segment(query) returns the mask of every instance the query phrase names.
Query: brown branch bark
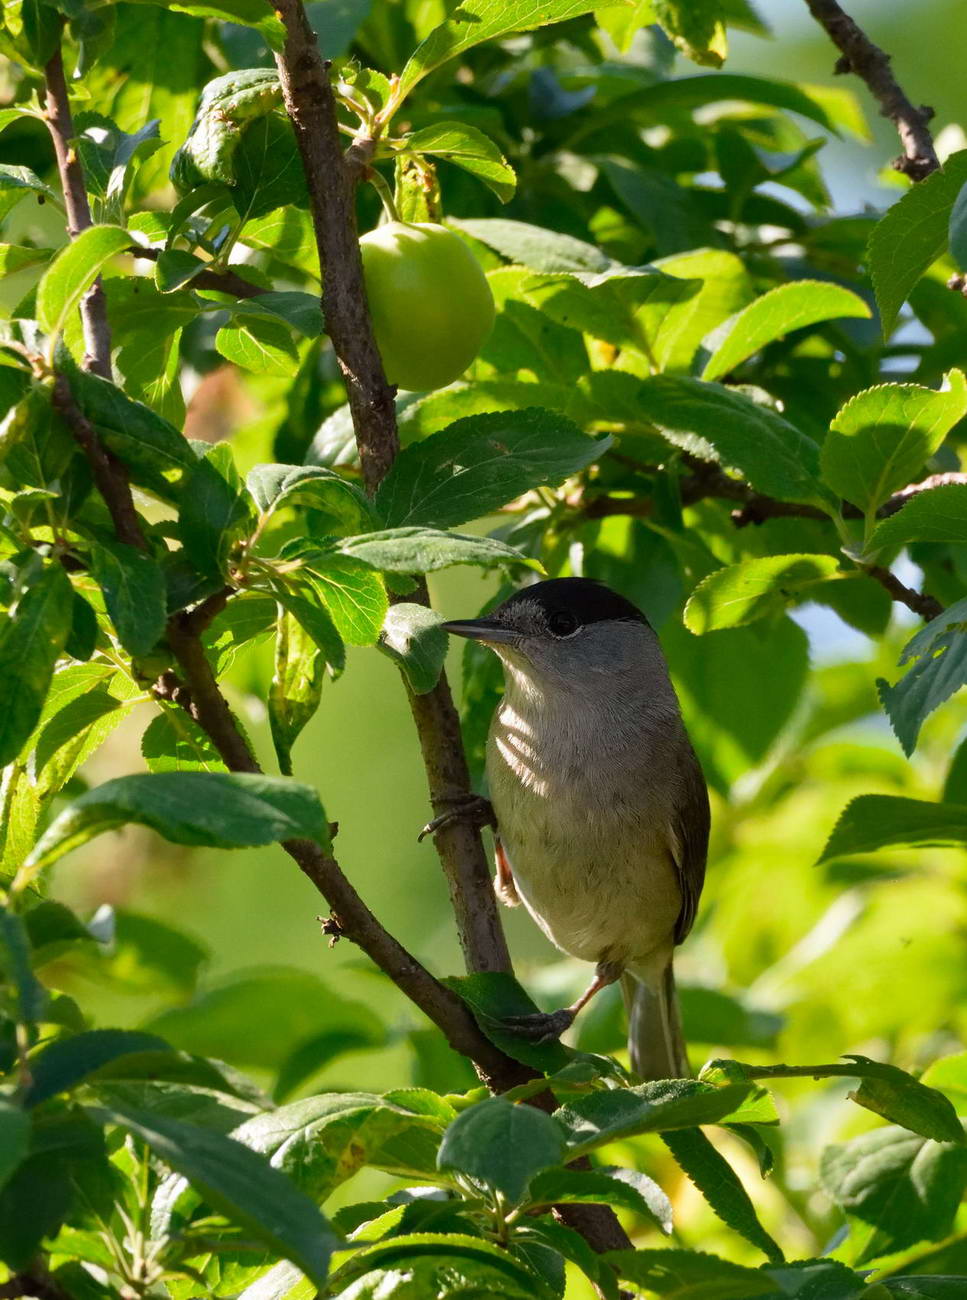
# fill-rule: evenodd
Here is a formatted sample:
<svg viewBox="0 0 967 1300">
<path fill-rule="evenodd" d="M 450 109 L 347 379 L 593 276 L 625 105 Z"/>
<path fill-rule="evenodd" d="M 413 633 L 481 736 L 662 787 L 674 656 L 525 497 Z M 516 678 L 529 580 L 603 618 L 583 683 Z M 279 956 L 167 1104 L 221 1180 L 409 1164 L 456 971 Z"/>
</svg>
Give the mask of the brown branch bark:
<svg viewBox="0 0 967 1300">
<path fill-rule="evenodd" d="M 69 236 L 73 239 L 92 224 L 82 166 L 72 143 L 75 134 L 66 84 L 61 50 L 59 48 L 45 67 L 46 96 L 45 114 L 54 147 L 58 170 L 64 194 Z M 111 345 L 105 298 L 99 277 L 82 299 L 80 307 L 86 345 L 85 368 L 106 378 L 111 379 Z"/>
<path fill-rule="evenodd" d="M 64 419 L 76 442 L 80 445 L 90 465 L 95 483 L 107 505 L 119 540 L 140 550 L 148 550 L 133 502 L 126 468 L 102 444 L 95 430 L 80 410 L 66 377 L 60 374 L 55 377 L 51 403 Z M 108 372 L 106 377 L 110 378 L 110 348 L 108 342 Z"/>
<path fill-rule="evenodd" d="M 894 601 L 903 604 L 927 621 L 937 618 L 944 610 L 943 604 L 929 593 L 917 591 L 905 585 L 891 570 L 879 565 L 861 565 L 860 567 L 871 577 L 882 585 Z"/>
<path fill-rule="evenodd" d="M 278 11 L 288 31 L 284 51 L 276 56 L 286 109 L 293 123 L 307 181 L 323 277 L 323 304 L 326 326 L 346 381 L 364 481 L 369 491 L 374 493 L 399 451 L 393 391 L 386 382 L 367 307 L 355 215 L 355 190 L 366 142 L 354 144 L 345 158 L 336 121 L 335 100 L 328 74 L 300 0 L 279 0 Z M 467 968 L 471 971 L 511 970 L 510 958 L 491 885 L 489 867 L 478 828 L 455 821 L 437 832 L 434 840 L 447 879 Z M 427 773 L 431 804 L 436 815 L 451 809 L 458 798 L 469 793 L 469 776 L 458 719 L 446 678 L 443 674 L 434 692 L 409 698 Z M 427 601 L 425 588 L 412 599 Z"/>
<path fill-rule="evenodd" d="M 345 380 L 366 484 L 373 492 L 387 472 L 399 448 L 395 418 L 394 389 L 387 383 L 370 324 L 356 225 L 354 177 L 344 163 L 333 89 L 301 0 L 278 0 L 276 9 L 288 32 L 284 49 L 276 58 L 286 110 L 292 122 L 306 177 L 323 279 L 323 298 L 326 326 Z"/>
<path fill-rule="evenodd" d="M 842 54 L 835 67 L 837 73 L 853 72 L 860 76 L 880 105 L 881 114 L 894 122 L 904 151 L 893 163 L 893 167 L 915 181 L 921 180 L 940 167 L 928 125 L 935 111 L 927 106 L 915 107 L 907 97 L 892 73 L 890 56 L 872 42 L 858 25 L 835 0 L 805 0 L 811 13 Z"/>
</svg>

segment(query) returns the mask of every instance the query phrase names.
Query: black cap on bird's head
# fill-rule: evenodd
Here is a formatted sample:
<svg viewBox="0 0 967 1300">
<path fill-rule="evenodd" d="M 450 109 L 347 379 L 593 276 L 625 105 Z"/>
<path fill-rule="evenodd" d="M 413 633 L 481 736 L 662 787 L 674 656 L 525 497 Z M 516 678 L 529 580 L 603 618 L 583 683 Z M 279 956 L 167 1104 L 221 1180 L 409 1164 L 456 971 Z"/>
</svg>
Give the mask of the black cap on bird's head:
<svg viewBox="0 0 967 1300">
<path fill-rule="evenodd" d="M 535 637 L 562 640 L 572 637 L 588 626 L 605 622 L 631 622 L 648 625 L 644 614 L 628 600 L 597 580 L 582 578 L 559 578 L 537 583 L 519 590 L 484 618 L 449 622 L 442 625 L 448 632 L 493 645 L 512 644 Z"/>
</svg>

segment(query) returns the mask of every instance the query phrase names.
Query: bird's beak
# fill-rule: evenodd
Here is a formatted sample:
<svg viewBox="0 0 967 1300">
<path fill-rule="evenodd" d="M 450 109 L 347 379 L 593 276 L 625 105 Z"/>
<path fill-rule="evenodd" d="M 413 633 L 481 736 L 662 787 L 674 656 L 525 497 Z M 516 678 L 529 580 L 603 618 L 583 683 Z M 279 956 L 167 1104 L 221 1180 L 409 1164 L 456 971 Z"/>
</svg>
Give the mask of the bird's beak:
<svg viewBox="0 0 967 1300">
<path fill-rule="evenodd" d="M 510 643 L 517 640 L 517 634 L 488 618 L 447 622 L 441 624 L 448 633 L 486 643 L 499 644 Z"/>
</svg>

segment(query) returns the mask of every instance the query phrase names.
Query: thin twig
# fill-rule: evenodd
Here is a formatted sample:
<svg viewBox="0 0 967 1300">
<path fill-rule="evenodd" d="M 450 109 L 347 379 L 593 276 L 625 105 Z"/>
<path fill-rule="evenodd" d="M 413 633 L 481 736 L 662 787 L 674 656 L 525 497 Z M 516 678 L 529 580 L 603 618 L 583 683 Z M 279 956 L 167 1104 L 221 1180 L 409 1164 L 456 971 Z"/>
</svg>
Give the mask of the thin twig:
<svg viewBox="0 0 967 1300">
<path fill-rule="evenodd" d="M 122 542 L 145 552 L 148 548 L 132 498 L 126 467 L 104 447 L 96 432 L 79 407 L 66 377 L 59 373 L 54 380 L 52 403 L 64 419 L 75 440 L 80 446 L 89 462 L 94 480 L 111 514 L 117 537 Z M 108 359 L 108 379 L 110 376 L 110 359 Z M 91 304 L 97 314 L 97 302 Z"/>
<path fill-rule="evenodd" d="M 894 601 L 903 604 L 928 622 L 943 613 L 944 607 L 941 602 L 927 592 L 921 593 L 907 586 L 890 570 L 880 565 L 861 565 L 862 570 L 882 585 Z"/>
<path fill-rule="evenodd" d="M 903 152 L 893 163 L 893 167 L 915 181 L 921 180 L 940 167 L 928 124 L 934 115 L 934 109 L 925 106 L 915 107 L 907 97 L 893 75 L 890 65 L 891 57 L 871 41 L 857 24 L 835 0 L 805 0 L 811 13 L 842 54 L 835 67 L 837 73 L 852 72 L 860 76 L 879 103 L 882 115 L 892 120 L 899 134 Z"/>
<path fill-rule="evenodd" d="M 46 95 L 45 114 L 53 144 L 60 178 L 65 198 L 68 232 L 72 239 L 92 224 L 82 165 L 73 144 L 75 135 L 60 46 L 45 67 Z M 99 277 L 81 300 L 80 309 L 83 323 L 86 350 L 83 366 L 107 379 L 111 378 L 111 344 L 105 298 Z"/>
<path fill-rule="evenodd" d="M 243 299 L 250 299 L 270 291 L 244 278 L 232 269 L 220 271 L 206 269 L 199 272 L 190 280 L 189 287 L 216 291 Z M 133 257 L 157 262 L 163 250 L 133 244 L 127 251 Z"/>
</svg>

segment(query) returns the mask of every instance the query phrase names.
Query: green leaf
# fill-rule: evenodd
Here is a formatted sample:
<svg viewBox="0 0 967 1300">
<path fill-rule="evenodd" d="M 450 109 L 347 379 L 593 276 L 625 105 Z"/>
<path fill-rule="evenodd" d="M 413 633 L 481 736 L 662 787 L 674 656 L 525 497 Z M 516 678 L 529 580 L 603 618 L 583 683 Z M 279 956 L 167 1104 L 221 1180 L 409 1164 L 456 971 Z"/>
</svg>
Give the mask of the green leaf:
<svg viewBox="0 0 967 1300">
<path fill-rule="evenodd" d="M 27 267 L 47 262 L 52 255 L 52 250 L 48 248 L 38 248 L 5 244 L 0 244 L 0 275 L 13 274 Z"/>
<path fill-rule="evenodd" d="M 878 524 L 869 538 L 867 549 L 871 552 L 887 547 L 901 547 L 917 541 L 963 544 L 967 542 L 967 484 L 952 483 L 914 494 L 900 509 Z"/>
<path fill-rule="evenodd" d="M 967 270 L 967 183 L 965 183 L 958 194 L 951 210 L 948 235 L 950 253 L 963 270 Z"/>
<path fill-rule="evenodd" d="M 212 576 L 228 577 L 234 548 L 255 530 L 257 519 L 252 500 L 238 473 L 230 443 L 220 442 L 211 447 L 197 463 L 186 481 L 179 519 L 179 534 L 186 552 L 199 572 Z"/>
<path fill-rule="evenodd" d="M 5 1186 L 11 1176 L 27 1154 L 30 1137 L 30 1120 L 21 1108 L 7 1099 L 0 1099 L 0 1190 Z"/>
<path fill-rule="evenodd" d="M 674 1080 L 591 1094 L 561 1107 L 555 1114 L 568 1136 L 569 1159 L 621 1138 L 647 1132 L 661 1132 L 720 1122 L 733 1113 L 750 1094 L 750 1086 L 747 1082 L 718 1084 L 709 1084 L 694 1080 Z"/>
<path fill-rule="evenodd" d="M 155 264 L 154 279 L 157 289 L 163 294 L 171 293 L 185 286 L 200 272 L 206 268 L 206 263 L 200 258 L 185 250 L 179 249 L 163 249 Z"/>
<path fill-rule="evenodd" d="M 967 1276 L 947 1276 L 932 1275 L 928 1276 L 907 1276 L 896 1278 L 886 1278 L 882 1284 L 891 1296 L 898 1296 L 902 1300 L 958 1300 L 967 1284 Z"/>
<path fill-rule="evenodd" d="M 818 860 L 817 865 L 842 857 L 873 852 L 885 847 L 923 848 L 928 847 L 963 848 L 967 843 L 967 807 L 954 804 L 938 804 L 907 798 L 872 794 L 858 796 L 849 803 L 841 815 Z"/>
<path fill-rule="evenodd" d="M 561 1070 L 567 1064 L 568 1054 L 560 1042 L 532 1043 L 506 1025 L 510 1017 L 532 1014 L 540 1010 L 514 976 L 504 972 L 477 972 L 463 977 L 445 977 L 444 981 L 470 1008 L 479 1026 L 489 1039 L 508 1055 L 546 1074 Z"/>
<path fill-rule="evenodd" d="M 874 227 L 867 250 L 867 261 L 882 320 L 884 337 L 891 333 L 900 308 L 924 273 L 947 249 L 949 222 L 953 206 L 963 185 L 967 182 L 967 149 L 949 156 L 941 168 L 911 187 L 885 214 Z"/>
<path fill-rule="evenodd" d="M 855 1092 L 849 1094 L 850 1099 L 897 1125 L 938 1142 L 950 1142 L 960 1145 L 967 1143 L 963 1128 L 953 1105 L 942 1093 L 894 1066 L 851 1054 L 849 1056 L 863 1073 L 860 1085 Z"/>
<path fill-rule="evenodd" d="M 142 736 L 141 751 L 150 772 L 189 771 L 226 771 L 225 766 L 209 737 L 182 709 L 167 709 L 149 724 Z"/>
<path fill-rule="evenodd" d="M 676 1300 L 749 1300 L 756 1296 L 780 1296 L 786 1294 L 773 1279 L 760 1270 L 749 1268 L 703 1252 L 678 1249 L 641 1249 L 608 1252 L 605 1257 L 621 1278 L 660 1296 L 666 1296 Z"/>
<path fill-rule="evenodd" d="M 74 590 L 59 563 L 55 563 L 43 569 L 24 591 L 11 615 L 0 628 L 0 767 L 14 761 L 39 720 L 57 661 L 70 631 Z"/>
<path fill-rule="evenodd" d="M 247 370 L 257 373 L 288 378 L 296 374 L 299 366 L 298 350 L 290 329 L 281 321 L 256 317 L 238 326 L 224 326 L 216 333 L 215 344 L 217 351 L 228 360 Z"/>
<path fill-rule="evenodd" d="M 401 451 L 377 493 L 376 507 L 389 527 L 423 524 L 444 528 L 487 514 L 526 491 L 543 484 L 555 486 L 602 455 L 610 445 L 610 438 L 591 439 L 564 417 L 534 407 L 523 411 L 474 416 L 459 420 L 441 432 Z"/>
<path fill-rule="evenodd" d="M 608 105 L 595 113 L 586 113 L 568 143 L 575 143 L 579 135 L 601 132 L 615 124 L 667 122 L 669 114 L 688 111 L 707 104 L 725 101 L 735 101 L 756 106 L 763 105 L 797 113 L 838 135 L 840 126 L 864 139 L 869 139 L 869 133 L 855 97 L 850 93 L 824 86 L 794 83 L 738 74 L 721 73 L 711 77 L 706 74 L 680 78 L 670 78 L 617 97 Z"/>
<path fill-rule="evenodd" d="M 700 1128 L 687 1128 L 663 1134 L 663 1140 L 682 1169 L 699 1190 L 718 1217 L 728 1226 L 760 1250 L 773 1262 L 782 1262 L 784 1258 L 782 1250 L 760 1223 L 751 1199 L 729 1163 L 717 1150 Z"/>
<path fill-rule="evenodd" d="M 806 502 L 822 501 L 822 488 L 819 482 L 819 449 L 815 442 L 774 411 L 756 403 L 743 394 L 717 384 L 684 377 L 654 376 L 643 383 L 639 393 L 640 410 L 669 442 L 705 460 L 720 461 L 723 465 L 740 470 L 756 490 L 783 500 Z"/>
<path fill-rule="evenodd" d="M 186 1003 L 162 1010 L 145 1027 L 184 1051 L 226 1060 L 239 1067 L 280 1074 L 308 1044 L 316 1049 L 313 1068 L 335 1053 L 319 1041 L 326 1034 L 333 1045 L 348 1041 L 352 1050 L 383 1045 L 387 1032 L 375 1010 L 362 1003 L 349 1000 L 307 970 L 263 966 L 254 971 L 234 971 Z"/>
<path fill-rule="evenodd" d="M 441 64 L 478 44 L 577 17 L 592 11 L 596 6 L 583 0 L 465 0 L 453 14 L 428 34 L 405 64 L 391 99 L 392 104 L 397 105 L 403 101 L 416 84 Z"/>
<path fill-rule="evenodd" d="M 164 1040 L 144 1032 L 113 1029 L 86 1031 L 52 1043 L 31 1059 L 31 1083 L 24 1100 L 27 1106 L 32 1107 L 62 1092 L 68 1091 L 110 1062 L 132 1053 L 164 1051 L 170 1050 Z"/>
<path fill-rule="evenodd" d="M 251 298 L 235 300 L 229 307 L 235 317 L 257 316 L 284 322 L 308 338 L 318 337 L 323 332 L 323 316 L 319 296 L 301 291 L 267 291 Z"/>
<path fill-rule="evenodd" d="M 437 1161 L 439 1169 L 464 1174 L 498 1191 L 513 1204 L 523 1201 L 533 1175 L 560 1162 L 565 1152 L 564 1134 L 556 1121 L 544 1112 L 525 1104 L 514 1104 L 498 1096 L 476 1104 L 460 1114 L 447 1128 L 440 1146 Z"/>
<path fill-rule="evenodd" d="M 617 263 L 601 250 L 572 236 L 527 223 L 503 218 L 451 219 L 449 225 L 490 247 L 513 263 L 541 273 L 574 272 L 606 272 Z"/>
<path fill-rule="evenodd" d="M 340 544 L 340 551 L 363 561 L 380 571 L 410 574 L 431 572 L 455 565 L 475 565 L 484 569 L 521 565 L 544 572 L 540 562 L 493 538 L 471 536 L 418 526 L 382 530 L 344 539 Z"/>
<path fill-rule="evenodd" d="M 727 53 L 727 41 L 725 23 L 725 6 L 717 0 L 663 0 L 652 0 L 656 18 L 674 45 L 698 65 L 719 68 L 724 61 Z"/>
<path fill-rule="evenodd" d="M 102 542 L 92 549 L 92 572 L 103 593 L 106 607 L 121 643 L 132 655 L 143 656 L 153 649 L 164 633 L 166 621 L 166 584 L 162 568 L 153 558 L 134 547 L 118 542 Z"/>
<path fill-rule="evenodd" d="M 340 637 L 351 645 L 376 645 L 388 607 L 388 600 L 382 578 L 367 564 L 351 556 L 298 545 L 294 550 L 305 566 L 299 570 L 303 592 L 307 587 L 322 602 Z M 299 618 L 299 610 L 290 604 L 286 607 Z M 279 599 L 285 605 L 286 599 L 280 594 Z"/>
<path fill-rule="evenodd" d="M 133 822 L 150 827 L 174 843 L 229 848 L 263 845 L 295 837 L 307 837 L 328 848 L 329 838 L 328 823 L 315 789 L 287 779 L 256 774 L 200 772 L 168 772 L 127 776 L 112 780 L 83 794 L 58 816 L 32 852 L 27 865 L 37 871 L 100 833 Z"/>
<path fill-rule="evenodd" d="M 940 1240 L 950 1231 L 956 1211 L 967 1184 L 967 1148 L 934 1142 L 901 1128 L 890 1126 L 864 1134 L 845 1144 L 826 1147 L 820 1162 L 820 1179 L 824 1189 L 856 1225 L 851 1235 L 860 1247 L 856 1260 L 859 1264 L 925 1240 Z"/>
<path fill-rule="evenodd" d="M 245 221 L 262 217 L 274 210 L 287 207 L 308 207 L 308 199 L 303 167 L 289 120 L 271 113 L 248 126 L 242 133 L 234 160 L 235 175 L 234 200 L 241 217 Z"/>
<path fill-rule="evenodd" d="M 367 531 L 376 522 L 372 508 L 360 488 L 332 470 L 313 465 L 295 466 L 276 464 L 262 464 L 254 467 L 247 476 L 247 486 L 262 514 L 270 514 L 281 506 L 303 507 L 316 512 L 327 532 L 340 536 Z"/>
<path fill-rule="evenodd" d="M 345 667 L 345 648 L 339 631 L 320 592 L 320 586 L 307 577 L 303 581 L 293 582 L 290 577 L 285 583 L 279 581 L 274 583 L 272 589 L 279 604 L 295 617 L 323 653 L 334 674 L 338 675 Z"/>
<path fill-rule="evenodd" d="M 945 387 L 939 391 L 912 384 L 884 384 L 856 394 L 837 412 L 822 448 L 821 462 L 825 482 L 837 493 L 871 515 L 896 491 L 907 485 L 937 449 L 953 426 L 967 414 L 967 381 L 959 370 L 951 370 L 945 377 Z"/>
<path fill-rule="evenodd" d="M 11 1000 L 16 1019 L 27 1026 L 42 1019 L 47 1009 L 49 998 L 46 990 L 33 973 L 31 962 L 31 948 L 27 930 L 21 917 L 0 905 L 0 959 L 5 979 L 11 985 L 14 996 Z"/>
<path fill-rule="evenodd" d="M 713 380 L 727 374 L 767 344 L 797 329 L 823 321 L 844 317 L 870 317 L 871 311 L 867 304 L 855 293 L 833 282 L 804 280 L 774 287 L 730 319 L 716 337 L 716 346 L 702 373 L 703 380 Z"/>
<path fill-rule="evenodd" d="M 898 683 L 892 687 L 883 679 L 877 679 L 877 689 L 894 731 L 907 756 L 913 752 L 923 723 L 928 716 L 967 682 L 967 600 L 962 600 L 949 607 L 918 632 L 905 647 L 901 655 L 900 665 L 913 663 Z"/>
<path fill-rule="evenodd" d="M 95 427 L 109 449 L 128 466 L 136 483 L 146 486 L 166 500 L 177 501 L 186 472 L 196 468 L 197 458 L 187 441 L 175 427 L 142 403 L 131 400 L 116 385 L 98 376 L 82 371 L 73 371 L 70 376 L 71 388 L 83 413 Z"/>
<path fill-rule="evenodd" d="M 646 348 L 643 326 L 645 308 L 660 315 L 675 305 L 696 295 L 699 288 L 698 282 L 665 275 L 652 266 L 629 266 L 614 262 L 604 271 L 549 272 L 531 276 L 523 281 L 522 289 L 527 301 L 558 324 L 572 328 L 620 348 L 628 347 L 642 353 Z"/>
<path fill-rule="evenodd" d="M 39 731 L 34 742 L 30 767 L 32 780 L 41 798 L 45 799 L 51 794 L 61 789 L 75 772 L 130 712 L 133 706 L 101 686 L 88 690 L 64 703 Z M 134 688 L 118 678 L 113 684 L 120 694 L 134 693 Z M 56 676 L 47 703 L 54 697 L 58 683 L 66 671 L 62 669 Z"/>
<path fill-rule="evenodd" d="M 516 174 L 494 142 L 475 127 L 458 122 L 444 121 L 422 128 L 405 137 L 402 147 L 404 151 L 444 158 L 475 175 L 491 188 L 502 202 L 507 202 L 513 197 L 516 187 Z"/>
<path fill-rule="evenodd" d="M 322 1199 L 365 1165 L 393 1169 L 404 1175 L 433 1176 L 435 1154 L 441 1136 L 455 1112 L 434 1094 L 405 1090 L 383 1096 L 359 1092 L 329 1093 L 296 1101 L 250 1119 L 234 1132 L 234 1138 L 269 1158 L 272 1164 L 292 1177 L 299 1187 L 315 1198 Z M 432 1110 L 421 1105 L 425 1100 L 433 1106 Z"/>
<path fill-rule="evenodd" d="M 394 660 L 403 671 L 411 689 L 417 694 L 423 694 L 433 690 L 440 676 L 448 650 L 448 636 L 441 626 L 441 616 L 433 610 L 423 605 L 401 602 L 389 606 L 377 647 Z"/>
<path fill-rule="evenodd" d="M 214 18 L 223 22 L 238 23 L 258 29 L 272 49 L 282 49 L 285 39 L 285 26 L 265 0 L 204 0 L 198 4 L 190 0 L 134 0 L 134 3 L 160 5 L 165 8 L 203 18 Z"/>
<path fill-rule="evenodd" d="M 553 1295 L 539 1275 L 505 1249 L 481 1238 L 454 1232 L 442 1233 L 424 1232 L 399 1235 L 360 1250 L 338 1270 L 331 1282 L 333 1290 L 337 1285 L 345 1300 L 378 1300 L 398 1294 L 401 1285 L 416 1299 L 453 1300 L 472 1297 L 490 1300 L 550 1300 Z M 346 1283 L 358 1279 L 353 1287 L 346 1287 Z"/>
<path fill-rule="evenodd" d="M 133 239 L 125 229 L 115 226 L 95 226 L 85 229 L 60 251 L 42 277 L 37 289 L 37 315 L 41 326 L 53 340 L 63 332 L 69 317 L 105 266 L 118 254 L 131 246 Z"/>
<path fill-rule="evenodd" d="M 0 164 L 0 219 L 6 216 L 13 207 L 30 192 L 37 194 L 41 200 L 50 200 L 60 206 L 60 197 L 29 168 L 25 166 Z"/>
<path fill-rule="evenodd" d="M 339 1242 L 318 1208 L 286 1175 L 273 1168 L 268 1161 L 236 1140 L 208 1130 L 118 1103 L 94 1110 L 95 1115 L 116 1124 L 148 1144 L 154 1154 L 187 1179 L 213 1208 L 222 1212 L 276 1252 L 295 1263 L 319 1287 L 324 1286 L 330 1254 Z"/>
<path fill-rule="evenodd" d="M 181 193 L 186 193 L 206 181 L 232 184 L 235 179 L 235 156 L 242 139 L 242 128 L 267 115 L 281 100 L 282 93 L 278 75 L 274 68 L 249 68 L 231 71 L 208 82 L 203 89 L 196 115 L 185 143 L 174 157 L 171 168 L 171 178 Z"/>
<path fill-rule="evenodd" d="M 785 610 L 788 603 L 798 600 L 801 593 L 813 585 L 831 578 L 838 571 L 838 560 L 834 556 L 801 554 L 770 556 L 748 560 L 717 570 L 699 584 L 690 597 L 684 612 L 684 623 L 696 635 L 723 628 L 740 626 Z"/>
<path fill-rule="evenodd" d="M 531 1204 L 549 1206 L 561 1203 L 590 1203 L 604 1204 L 630 1211 L 655 1223 L 667 1234 L 672 1231 L 672 1206 L 667 1196 L 653 1180 L 633 1170 L 604 1168 L 591 1170 L 548 1169 L 536 1175 L 529 1185 L 528 1199 Z"/>
<path fill-rule="evenodd" d="M 279 618 L 276 642 L 274 672 L 267 699 L 271 732 L 281 772 L 285 775 L 292 775 L 291 749 L 294 742 L 318 709 L 325 675 L 326 661 L 316 643 L 293 615 L 283 610 Z"/>
</svg>

